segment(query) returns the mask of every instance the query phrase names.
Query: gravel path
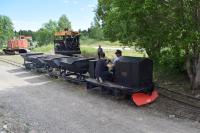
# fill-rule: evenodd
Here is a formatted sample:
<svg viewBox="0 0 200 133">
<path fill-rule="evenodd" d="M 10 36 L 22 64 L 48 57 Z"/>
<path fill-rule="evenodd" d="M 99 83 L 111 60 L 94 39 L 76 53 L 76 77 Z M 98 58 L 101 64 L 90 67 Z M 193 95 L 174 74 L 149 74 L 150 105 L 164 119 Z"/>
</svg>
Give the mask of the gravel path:
<svg viewBox="0 0 200 133">
<path fill-rule="evenodd" d="M 137 107 L 129 101 L 125 100 L 118 101 L 106 95 L 102 95 L 97 91 L 87 91 L 84 86 L 76 85 L 61 81 L 62 80 L 54 80 L 50 79 L 44 75 L 36 74 L 24 71 L 23 69 L 0 62 L 0 131 L 20 133 L 87 133 L 162 133 L 200 133 L 199 123 L 186 120 L 172 119 L 153 110 L 147 107 L 139 108 Z"/>
</svg>

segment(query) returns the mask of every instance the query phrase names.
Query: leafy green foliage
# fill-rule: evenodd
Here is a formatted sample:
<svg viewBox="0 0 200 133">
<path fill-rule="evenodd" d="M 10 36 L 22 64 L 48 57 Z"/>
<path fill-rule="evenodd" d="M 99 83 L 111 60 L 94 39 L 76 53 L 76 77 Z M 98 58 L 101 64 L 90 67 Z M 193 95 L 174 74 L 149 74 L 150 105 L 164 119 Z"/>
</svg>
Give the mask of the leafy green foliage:
<svg viewBox="0 0 200 133">
<path fill-rule="evenodd" d="M 94 17 L 94 21 L 91 23 L 91 27 L 89 28 L 87 29 L 89 30 L 85 30 L 81 31 L 80 29 L 81 34 L 81 38 L 84 39 L 91 39 L 100 40 L 104 40 L 104 35 L 102 27 L 99 22 L 97 18 L 98 17 Z"/>
<path fill-rule="evenodd" d="M 155 63 L 165 67 L 170 71 L 175 69 L 180 72 L 186 68 L 192 84 L 195 82 L 200 83 L 200 64 L 200 1 L 198 0 L 134 0 L 130 1 L 118 0 L 98 0 L 98 6 L 96 14 L 97 18 L 101 20 L 105 37 L 112 41 L 116 41 L 118 40 L 124 44 L 129 46 L 134 45 L 137 47 L 145 49 L 149 57 L 154 60 Z M 184 68 L 184 62 L 187 65 Z"/>
<path fill-rule="evenodd" d="M 8 40 L 12 38 L 14 34 L 13 28 L 13 24 L 9 17 L 0 15 L 0 48 L 4 46 L 2 45 L 6 45 Z"/>
<path fill-rule="evenodd" d="M 41 28 L 37 31 L 36 40 L 37 40 L 39 45 L 41 46 L 42 45 L 46 45 L 53 42 L 54 38 L 54 34 L 57 30 L 58 26 L 56 21 L 50 20 L 49 21 L 49 22 L 44 24 L 42 28 Z"/>
<path fill-rule="evenodd" d="M 104 39 L 103 30 L 100 24 L 99 23 L 99 22 L 95 16 L 94 21 L 91 25 L 92 26 L 88 29 L 89 35 L 89 37 L 95 39 L 99 40 L 103 40 Z"/>
<path fill-rule="evenodd" d="M 61 31 L 62 31 L 67 28 L 67 29 L 71 29 L 71 23 L 66 16 L 67 15 L 63 15 L 59 18 L 58 25 L 58 30 Z"/>
<path fill-rule="evenodd" d="M 131 1 L 115 0 L 110 0 L 109 2 L 104 0 L 99 0 L 99 3 L 97 13 L 98 17 L 102 20 L 103 24 L 104 32 L 106 37 L 113 41 L 119 40 L 126 45 L 133 45 L 135 41 L 137 46 L 145 49 L 149 57 L 155 59 L 159 57 L 161 49 L 163 46 L 167 45 L 166 41 L 168 33 L 170 29 L 165 22 L 168 22 L 167 16 L 167 12 L 168 12 L 166 8 L 165 1 L 155 0 L 135 0 Z"/>
<path fill-rule="evenodd" d="M 161 0 L 134 0 L 130 1 L 116 0 L 99 0 L 98 6 L 97 13 L 98 18 L 102 20 L 103 29 L 106 37 L 110 40 L 114 41 L 118 40 L 122 42 L 126 45 L 133 45 L 135 41 L 137 47 L 145 49 L 150 58 L 155 60 L 161 57 L 162 49 L 168 47 L 174 48 L 175 47 L 181 49 L 189 45 L 193 45 L 195 41 L 199 41 L 199 29 L 200 27 L 198 22 L 200 18 L 195 18 L 195 13 L 199 3 L 198 0 Z"/>
<path fill-rule="evenodd" d="M 62 31 L 66 28 L 71 29 L 71 24 L 67 17 L 65 16 L 67 15 L 62 15 L 59 19 L 58 23 L 57 21 L 49 20 L 49 22 L 45 23 L 42 28 L 41 28 L 36 32 L 36 36 L 35 36 L 37 43 L 38 41 L 39 46 L 46 45 L 52 43 L 53 43 L 54 37 L 54 33 L 58 31 Z"/>
<path fill-rule="evenodd" d="M 33 41 L 37 40 L 36 39 L 36 32 L 29 30 L 21 30 L 17 32 L 15 30 L 15 36 L 19 35 L 32 36 Z"/>
</svg>

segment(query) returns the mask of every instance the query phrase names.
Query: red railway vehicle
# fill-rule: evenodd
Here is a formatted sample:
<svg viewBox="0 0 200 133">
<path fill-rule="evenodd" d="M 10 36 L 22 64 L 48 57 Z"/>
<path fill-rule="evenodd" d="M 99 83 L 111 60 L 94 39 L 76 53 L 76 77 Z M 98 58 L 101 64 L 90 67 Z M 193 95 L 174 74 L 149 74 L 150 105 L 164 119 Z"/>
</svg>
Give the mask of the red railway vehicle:
<svg viewBox="0 0 200 133">
<path fill-rule="evenodd" d="M 17 37 L 19 38 L 9 40 L 7 44 L 7 48 L 2 50 L 5 52 L 3 53 L 13 55 L 17 52 L 20 53 L 27 53 L 28 49 L 30 45 L 29 41 L 27 40 L 32 40 L 32 37 L 30 36 L 22 36 L 24 35 Z"/>
</svg>

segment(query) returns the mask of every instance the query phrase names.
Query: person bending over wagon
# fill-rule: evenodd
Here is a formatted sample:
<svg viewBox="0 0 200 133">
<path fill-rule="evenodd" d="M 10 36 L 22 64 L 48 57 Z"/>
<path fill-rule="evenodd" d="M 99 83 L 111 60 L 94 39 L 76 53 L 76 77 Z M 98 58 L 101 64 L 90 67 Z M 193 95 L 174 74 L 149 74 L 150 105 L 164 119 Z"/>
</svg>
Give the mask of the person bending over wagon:
<svg viewBox="0 0 200 133">
<path fill-rule="evenodd" d="M 100 55 L 100 59 L 97 61 L 95 69 L 95 75 L 98 82 L 103 82 L 105 80 L 109 80 L 107 81 L 112 80 L 112 75 L 109 71 L 108 66 L 107 68 L 108 63 L 105 58 L 105 54 L 103 51 Z"/>
</svg>

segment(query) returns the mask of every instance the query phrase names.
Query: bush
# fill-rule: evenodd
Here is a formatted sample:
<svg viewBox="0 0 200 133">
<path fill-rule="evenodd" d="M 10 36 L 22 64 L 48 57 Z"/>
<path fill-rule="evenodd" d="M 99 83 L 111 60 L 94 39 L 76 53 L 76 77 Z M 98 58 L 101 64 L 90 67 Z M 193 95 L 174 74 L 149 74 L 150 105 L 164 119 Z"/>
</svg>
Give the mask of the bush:
<svg viewBox="0 0 200 133">
<path fill-rule="evenodd" d="M 33 52 L 38 52 L 49 53 L 53 53 L 54 51 L 54 45 L 52 44 L 47 44 L 49 45 L 44 45 L 37 47 L 33 48 Z"/>
<path fill-rule="evenodd" d="M 158 66 L 156 67 L 160 67 L 160 69 L 164 72 L 176 74 L 174 73 L 181 73 L 185 71 L 184 62 L 184 57 L 182 53 L 180 51 L 176 50 L 177 51 L 173 50 L 167 49 L 169 50 L 162 51 L 161 55 L 159 59 L 159 64 L 154 64 Z"/>
</svg>

